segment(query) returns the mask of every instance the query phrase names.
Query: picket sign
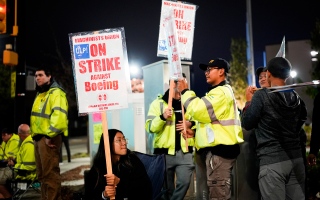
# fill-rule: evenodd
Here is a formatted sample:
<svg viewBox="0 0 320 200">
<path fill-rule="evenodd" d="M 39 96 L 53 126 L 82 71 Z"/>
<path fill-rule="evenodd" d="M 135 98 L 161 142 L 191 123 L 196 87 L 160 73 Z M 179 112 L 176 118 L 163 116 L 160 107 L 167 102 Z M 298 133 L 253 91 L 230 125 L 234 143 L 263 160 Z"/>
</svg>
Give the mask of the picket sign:
<svg viewBox="0 0 320 200">
<path fill-rule="evenodd" d="M 106 110 L 110 110 L 126 108 L 128 107 L 128 93 L 131 93 L 130 69 L 129 69 L 127 51 L 125 39 L 124 28 L 120 27 L 121 28 L 106 29 L 95 31 L 75 33 L 70 33 L 69 37 L 75 85 L 78 109 L 79 114 L 97 113 L 101 113 L 103 131 L 103 135 L 106 159 L 107 173 L 112 175 L 112 166 L 109 139 Z M 115 195 L 114 197 L 110 197 L 110 199 L 115 199 Z"/>
</svg>

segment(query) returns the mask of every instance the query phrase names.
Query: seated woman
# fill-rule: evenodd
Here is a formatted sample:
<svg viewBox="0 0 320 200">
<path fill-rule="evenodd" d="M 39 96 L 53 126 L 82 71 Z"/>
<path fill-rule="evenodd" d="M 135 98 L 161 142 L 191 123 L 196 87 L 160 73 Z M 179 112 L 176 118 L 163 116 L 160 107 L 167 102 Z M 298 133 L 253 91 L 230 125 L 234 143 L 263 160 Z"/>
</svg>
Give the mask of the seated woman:
<svg viewBox="0 0 320 200">
<path fill-rule="evenodd" d="M 123 134 L 120 130 L 112 129 L 108 129 L 109 137 L 110 150 L 113 174 L 107 175 L 104 142 L 104 138 L 102 134 L 98 150 L 93 161 L 93 165 L 90 170 L 86 175 L 85 184 L 85 191 L 86 199 L 106 199 L 114 195 L 116 200 L 122 200 L 126 198 L 130 200 L 138 199 L 147 200 L 152 200 L 152 186 L 143 164 L 137 156 L 127 148 L 127 141 Z"/>
</svg>

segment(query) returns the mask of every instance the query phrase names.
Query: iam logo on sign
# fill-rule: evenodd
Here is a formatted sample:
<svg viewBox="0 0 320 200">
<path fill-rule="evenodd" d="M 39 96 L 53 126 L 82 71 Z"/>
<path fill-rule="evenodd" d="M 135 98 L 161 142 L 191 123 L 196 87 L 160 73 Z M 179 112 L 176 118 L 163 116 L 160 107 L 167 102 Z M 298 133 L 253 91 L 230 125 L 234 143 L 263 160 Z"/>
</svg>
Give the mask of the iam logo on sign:
<svg viewBox="0 0 320 200">
<path fill-rule="evenodd" d="M 90 58 L 89 49 L 89 44 L 81 44 L 79 45 L 74 45 L 74 51 L 76 60 L 77 59 L 86 59 Z"/>
<path fill-rule="evenodd" d="M 162 51 L 166 51 L 167 49 L 166 45 L 166 41 L 164 40 L 160 40 L 158 44 L 158 49 Z"/>
<path fill-rule="evenodd" d="M 101 102 L 106 102 L 108 98 L 106 93 L 102 94 L 98 94 L 98 100 Z"/>
</svg>

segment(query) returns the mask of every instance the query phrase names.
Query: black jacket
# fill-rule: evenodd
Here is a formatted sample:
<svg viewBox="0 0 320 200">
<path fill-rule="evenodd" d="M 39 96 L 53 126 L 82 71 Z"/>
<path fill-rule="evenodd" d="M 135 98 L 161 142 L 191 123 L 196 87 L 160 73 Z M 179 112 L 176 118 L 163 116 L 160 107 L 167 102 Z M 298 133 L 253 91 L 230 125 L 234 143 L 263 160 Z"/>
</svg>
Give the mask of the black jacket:
<svg viewBox="0 0 320 200">
<path fill-rule="evenodd" d="M 132 168 L 125 167 L 124 165 L 114 166 L 112 166 L 113 174 L 120 178 L 120 181 L 116 188 L 116 200 L 122 200 L 125 198 L 131 199 L 152 200 L 152 185 L 147 173 L 143 164 L 140 160 L 135 154 L 131 153 L 130 156 L 130 161 L 132 165 Z M 98 200 L 102 199 L 102 192 L 104 191 L 106 184 L 106 178 L 103 176 L 107 173 L 105 169 L 97 169 L 93 165 L 85 178 L 85 195 L 86 199 L 91 200 Z"/>
<path fill-rule="evenodd" d="M 242 127 L 248 130 L 255 128 L 255 132 L 257 140 L 257 153 L 260 160 L 260 165 L 270 164 L 301 157 L 300 132 L 301 128 L 307 117 L 307 112 L 306 107 L 303 101 L 295 91 L 270 93 L 270 90 L 266 89 L 262 89 L 257 91 L 253 96 L 251 104 L 244 109 L 242 116 Z"/>
<path fill-rule="evenodd" d="M 310 153 L 316 155 L 318 154 L 320 146 L 320 91 L 316 96 L 314 100 L 313 114 L 312 117 L 312 128 L 310 144 Z"/>
</svg>

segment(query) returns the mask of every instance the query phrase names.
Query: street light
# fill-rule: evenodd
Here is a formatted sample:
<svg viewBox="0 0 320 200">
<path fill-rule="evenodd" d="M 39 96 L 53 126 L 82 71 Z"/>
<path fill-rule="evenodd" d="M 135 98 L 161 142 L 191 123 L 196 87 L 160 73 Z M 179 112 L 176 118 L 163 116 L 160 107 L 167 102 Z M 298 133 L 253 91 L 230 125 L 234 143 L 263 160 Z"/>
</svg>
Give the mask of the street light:
<svg viewBox="0 0 320 200">
<path fill-rule="evenodd" d="M 314 62 L 318 61 L 318 58 L 315 56 L 317 56 L 319 52 L 318 51 L 312 50 L 310 53 L 312 58 L 310 59 Z"/>
<path fill-rule="evenodd" d="M 131 76 L 135 76 L 139 74 L 139 68 L 135 65 L 130 65 L 130 72 Z"/>
<path fill-rule="evenodd" d="M 297 76 L 297 72 L 294 70 L 293 70 L 290 72 L 290 76 L 293 78 L 295 78 Z"/>
<path fill-rule="evenodd" d="M 142 74 L 141 69 L 138 65 L 134 64 L 130 64 L 129 66 L 130 72 L 130 76 L 131 80 L 133 78 L 137 78 L 141 79 L 142 78 Z"/>
<path fill-rule="evenodd" d="M 292 79 L 292 82 L 294 85 L 295 81 L 295 77 L 297 76 L 297 72 L 295 70 L 291 70 L 290 75 Z"/>
</svg>

